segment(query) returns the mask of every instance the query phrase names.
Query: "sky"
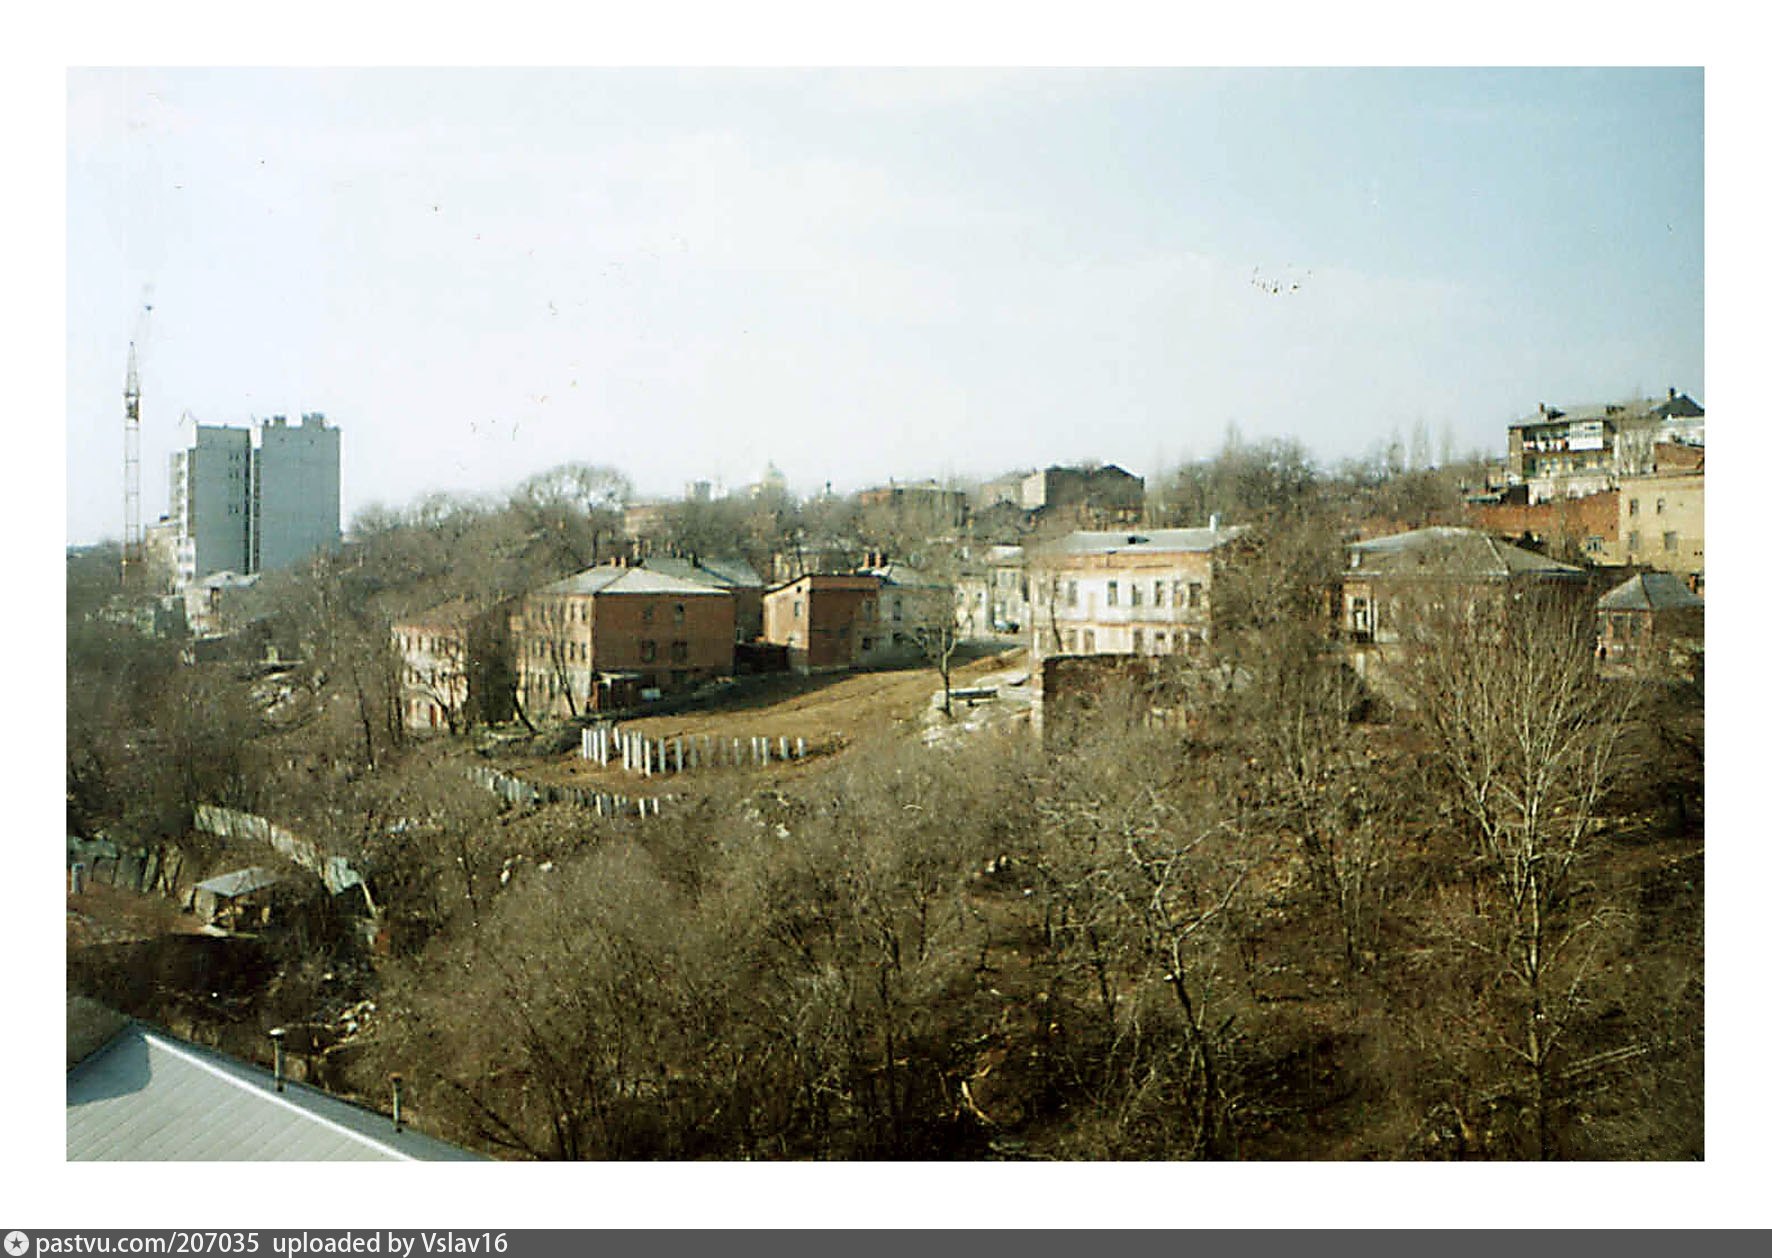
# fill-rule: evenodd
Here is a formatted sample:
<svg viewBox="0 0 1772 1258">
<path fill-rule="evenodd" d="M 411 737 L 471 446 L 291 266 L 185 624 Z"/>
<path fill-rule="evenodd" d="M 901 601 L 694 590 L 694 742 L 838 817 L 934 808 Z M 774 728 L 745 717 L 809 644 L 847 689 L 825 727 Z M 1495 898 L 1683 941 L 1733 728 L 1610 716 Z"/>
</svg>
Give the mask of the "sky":
<svg viewBox="0 0 1772 1258">
<path fill-rule="evenodd" d="M 430 492 L 495 493 L 563 461 L 614 465 L 647 497 L 677 496 L 689 480 L 750 483 L 773 461 L 800 494 L 930 476 L 963 478 L 1092 458 L 1148 475 L 1218 449 L 1231 425 L 1246 439 L 1295 436 L 1329 463 L 1426 430 L 1434 448 L 1500 450 L 1508 422 L 1537 407 L 1684 391 L 1704 401 L 1704 80 L 1702 70 L 582 70 L 71 69 L 67 79 L 67 536 L 75 544 L 122 534 L 122 387 L 128 342 L 137 342 L 143 396 L 142 517 L 167 510 L 167 464 L 184 413 L 214 425 L 319 410 L 342 430 L 345 522 L 370 503 L 404 507 Z"/>
</svg>

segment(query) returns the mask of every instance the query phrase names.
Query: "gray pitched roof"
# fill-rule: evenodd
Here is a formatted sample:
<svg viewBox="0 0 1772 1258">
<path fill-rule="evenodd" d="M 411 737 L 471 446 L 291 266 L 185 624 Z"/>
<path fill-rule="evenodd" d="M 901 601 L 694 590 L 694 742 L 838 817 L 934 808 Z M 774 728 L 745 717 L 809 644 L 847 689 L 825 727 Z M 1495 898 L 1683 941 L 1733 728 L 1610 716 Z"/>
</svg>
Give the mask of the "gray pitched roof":
<svg viewBox="0 0 1772 1258">
<path fill-rule="evenodd" d="M 1661 611 L 1704 607 L 1703 599 L 1692 593 L 1676 575 L 1667 573 L 1649 572 L 1633 577 L 1597 600 L 1598 609 L 1606 611 Z"/>
<path fill-rule="evenodd" d="M 1126 553 L 1196 553 L 1210 551 L 1244 533 L 1243 526 L 1225 526 L 1216 530 L 1209 528 L 1157 529 L 1128 529 L 1099 531 L 1079 530 L 1065 536 L 1048 549 L 1048 553 L 1076 555 Z"/>
<path fill-rule="evenodd" d="M 279 1095 L 268 1071 L 133 1022 L 67 1073 L 67 1161 L 478 1161 L 478 1155 L 408 1129 L 395 1133 L 390 1118 L 291 1081 Z"/>
<path fill-rule="evenodd" d="M 255 866 L 222 874 L 197 884 L 197 888 L 224 897 L 235 897 L 271 886 L 281 881 L 280 876 L 271 870 Z"/>
<path fill-rule="evenodd" d="M 760 575 L 742 558 L 730 557 L 703 557 L 687 558 L 663 556 L 646 558 L 641 565 L 643 569 L 679 579 L 720 588 L 749 589 L 761 589 L 764 583 Z"/>
<path fill-rule="evenodd" d="M 613 565 L 605 565 L 588 569 L 543 587 L 535 593 L 557 595 L 594 595 L 604 593 L 711 595 L 722 594 L 727 592 L 709 585 L 642 568 Z"/>
<path fill-rule="evenodd" d="M 1502 580 L 1518 576 L 1578 580 L 1585 576 L 1581 569 L 1501 541 L 1475 529 L 1439 526 L 1416 530 L 1356 543 L 1350 547 L 1349 575 L 1444 576 L 1472 579 Z"/>
</svg>

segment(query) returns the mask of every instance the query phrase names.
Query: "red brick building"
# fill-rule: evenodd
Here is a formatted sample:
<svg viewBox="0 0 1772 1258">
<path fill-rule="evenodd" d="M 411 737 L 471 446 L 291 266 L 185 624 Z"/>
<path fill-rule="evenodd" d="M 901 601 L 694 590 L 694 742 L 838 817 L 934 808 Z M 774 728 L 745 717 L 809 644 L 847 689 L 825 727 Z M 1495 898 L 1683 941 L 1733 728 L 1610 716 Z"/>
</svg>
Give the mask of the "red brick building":
<svg viewBox="0 0 1772 1258">
<path fill-rule="evenodd" d="M 1590 562 L 1600 562 L 1609 557 L 1619 539 L 1619 492 L 1615 489 L 1580 497 L 1534 503 L 1508 503 L 1472 505 L 1469 510 L 1470 523 L 1481 529 L 1513 539 L 1528 539 L 1547 544 L 1553 553 L 1573 558 L 1577 553 L 1588 557 Z"/>
<path fill-rule="evenodd" d="M 589 569 L 528 594 L 510 620 L 519 694 L 529 716 L 574 716 L 684 689 L 733 672 L 735 627 L 733 595 L 725 590 L 617 563 Z"/>
<path fill-rule="evenodd" d="M 790 668 L 799 673 L 834 671 L 882 661 L 891 654 L 891 624 L 881 618 L 881 579 L 872 575 L 806 574 L 764 594 L 764 641 L 786 646 Z"/>
</svg>

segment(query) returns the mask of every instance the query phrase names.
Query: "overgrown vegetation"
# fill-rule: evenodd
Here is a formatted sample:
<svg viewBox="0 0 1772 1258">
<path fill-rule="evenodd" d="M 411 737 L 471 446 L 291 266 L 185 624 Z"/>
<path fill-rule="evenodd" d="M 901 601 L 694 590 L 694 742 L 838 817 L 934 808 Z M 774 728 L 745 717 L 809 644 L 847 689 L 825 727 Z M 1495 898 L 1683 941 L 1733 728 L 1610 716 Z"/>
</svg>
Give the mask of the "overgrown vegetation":
<svg viewBox="0 0 1772 1258">
<path fill-rule="evenodd" d="M 1525 601 L 1423 626 L 1386 703 L 1347 665 L 1324 615 L 1346 497 L 1358 489 L 1389 511 L 1407 469 L 1364 488 L 1323 476 L 1298 450 L 1233 448 L 1197 473 L 1179 524 L 1211 510 L 1256 526 L 1214 602 L 1223 618 L 1212 658 L 1179 681 L 1186 722 L 1152 723 L 1148 696 L 1108 691 L 1054 743 L 988 735 L 943 751 L 884 736 L 768 792 L 737 771 L 704 775 L 694 796 L 646 821 L 610 821 L 565 805 L 512 811 L 465 780 L 463 739 L 408 744 L 399 731 L 389 620 L 452 596 L 503 597 L 597 560 L 610 542 L 620 479 L 590 468 L 539 479 L 499 507 L 441 501 L 360 522 L 345 555 L 263 583 L 264 614 L 304 663 L 273 683 L 238 665 L 179 665 L 176 649 L 92 617 L 103 556 L 69 567 L 69 810 L 77 831 L 178 835 L 198 801 L 260 809 L 370 868 L 383 928 L 377 949 L 342 934 L 327 942 L 325 979 L 349 966 L 374 1008 L 332 1082 L 371 1097 L 399 1069 L 419 1124 L 500 1156 L 535 1158 L 1689 1158 L 1703 1155 L 1702 688 L 1692 681 L 1601 681 L 1582 609 Z M 311 936 L 274 958 L 285 985 L 265 1020 L 325 994 Z M 714 550 L 733 524 L 682 520 L 684 544 Z"/>
</svg>

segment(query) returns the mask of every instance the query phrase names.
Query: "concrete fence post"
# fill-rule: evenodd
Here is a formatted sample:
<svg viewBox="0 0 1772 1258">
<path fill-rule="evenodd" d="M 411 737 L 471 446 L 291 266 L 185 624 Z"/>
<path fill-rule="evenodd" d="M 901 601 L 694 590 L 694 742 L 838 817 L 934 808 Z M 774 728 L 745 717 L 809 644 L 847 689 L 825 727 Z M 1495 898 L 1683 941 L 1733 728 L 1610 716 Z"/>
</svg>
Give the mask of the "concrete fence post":
<svg viewBox="0 0 1772 1258">
<path fill-rule="evenodd" d="M 760 764 L 766 767 L 769 763 L 770 750 L 769 747 L 769 741 L 766 735 L 758 738 L 760 753 Z"/>
<path fill-rule="evenodd" d="M 788 758 L 788 741 L 786 736 L 780 736 L 778 743 L 778 759 L 786 761 Z"/>
<path fill-rule="evenodd" d="M 796 759 L 803 759 L 806 753 L 805 744 L 805 739 L 802 737 L 796 739 Z"/>
</svg>

